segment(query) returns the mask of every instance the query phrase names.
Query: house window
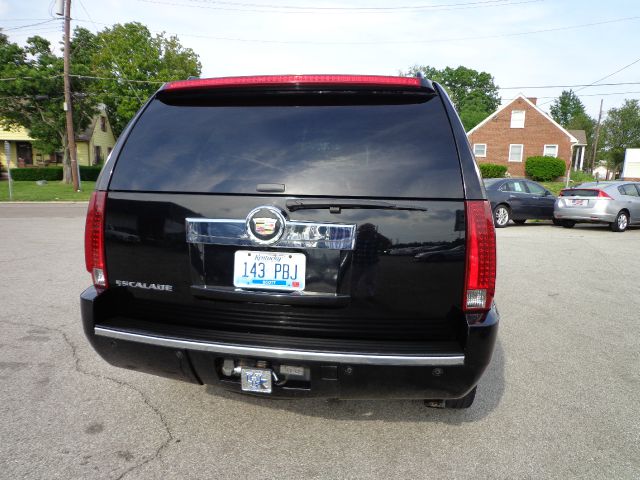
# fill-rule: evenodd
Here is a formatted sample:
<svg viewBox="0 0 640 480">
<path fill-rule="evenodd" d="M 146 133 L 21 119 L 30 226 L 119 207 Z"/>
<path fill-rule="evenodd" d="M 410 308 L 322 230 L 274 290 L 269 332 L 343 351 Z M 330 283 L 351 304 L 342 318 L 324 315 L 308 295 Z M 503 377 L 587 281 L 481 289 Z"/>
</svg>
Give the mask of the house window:
<svg viewBox="0 0 640 480">
<path fill-rule="evenodd" d="M 106 126 L 106 117 L 104 116 L 100 116 L 100 128 L 102 132 L 106 132 L 107 131 Z"/>
<path fill-rule="evenodd" d="M 511 144 L 509 148 L 509 156 L 508 160 L 511 162 L 522 162 L 523 152 L 523 145 L 521 144 Z"/>
<path fill-rule="evenodd" d="M 486 157 L 487 144 L 474 144 L 474 155 L 477 157 Z"/>
<path fill-rule="evenodd" d="M 524 128 L 525 124 L 525 113 L 527 113 L 523 110 L 513 110 L 511 113 L 511 123 L 510 127 L 513 128 Z"/>
<path fill-rule="evenodd" d="M 543 156 L 556 157 L 558 156 L 558 145 L 544 145 L 543 154 Z"/>
<path fill-rule="evenodd" d="M 93 164 L 96 165 L 102 163 L 102 155 L 101 146 L 96 146 L 98 145 L 94 146 L 94 159 Z"/>
</svg>

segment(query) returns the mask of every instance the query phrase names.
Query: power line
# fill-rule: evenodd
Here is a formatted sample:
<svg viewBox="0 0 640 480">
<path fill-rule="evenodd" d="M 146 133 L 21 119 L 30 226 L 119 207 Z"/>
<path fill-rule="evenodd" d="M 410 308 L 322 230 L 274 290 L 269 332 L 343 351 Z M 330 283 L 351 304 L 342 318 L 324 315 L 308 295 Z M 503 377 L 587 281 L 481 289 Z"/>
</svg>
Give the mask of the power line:
<svg viewBox="0 0 640 480">
<path fill-rule="evenodd" d="M 249 43 L 278 44 L 301 44 L 324 45 L 362 45 L 395 44 L 438 43 L 456 41 L 479 40 L 483 39 L 502 38 L 530 35 L 549 32 L 569 30 L 622 22 L 639 20 L 640 16 L 622 17 L 621 18 L 581 24 L 510 33 L 478 36 L 458 37 L 454 37 L 425 40 L 416 39 L 408 40 L 382 41 L 367 41 L 353 42 L 298 40 L 293 41 L 285 40 L 256 39 L 237 37 L 230 37 L 191 33 L 152 31 L 157 34 L 162 33 L 185 37 L 203 38 L 216 40 Z M 74 21 L 85 23 L 92 23 L 98 31 L 97 25 L 111 25 L 103 22 L 96 22 L 91 19 L 88 20 L 79 18 Z M 141 1 L 148 1 L 156 4 L 157 0 L 138 0 Z M 176 5 L 178 4 L 167 2 L 160 2 L 167 4 Z"/>
<path fill-rule="evenodd" d="M 103 77 L 97 76 L 81 75 L 71 74 L 70 77 L 76 78 L 87 79 L 106 80 L 115 81 L 119 81 L 132 83 L 163 84 L 167 81 L 151 80 L 141 80 L 129 79 L 117 77 Z"/>
<path fill-rule="evenodd" d="M 481 2 L 470 2 L 449 4 L 393 7 L 303 7 L 268 5 L 244 4 L 229 2 L 206 2 L 206 0 L 186 0 L 192 3 L 177 3 L 169 1 L 155 0 L 137 0 L 140 2 L 194 8 L 251 13 L 301 14 L 334 14 L 355 13 L 359 14 L 376 13 L 397 13 L 426 11 L 433 12 L 452 10 L 463 10 L 501 6 L 507 6 L 542 2 L 546 0 L 523 0 L 519 1 L 507 0 L 493 0 Z"/>
<path fill-rule="evenodd" d="M 458 37 L 440 38 L 436 39 L 424 40 L 417 39 L 405 40 L 369 41 L 324 41 L 302 40 L 280 40 L 219 36 L 199 34 L 174 32 L 163 32 L 173 35 L 185 37 L 204 38 L 222 41 L 227 41 L 249 43 L 272 44 L 324 45 L 384 45 L 407 44 L 422 44 L 477 40 L 499 38 L 505 38 L 523 36 L 535 34 L 569 30 L 622 22 L 638 20 L 640 16 L 628 17 L 589 23 L 549 28 L 519 32 L 478 36 Z M 148 1 L 154 3 L 159 3 L 155 0 L 138 0 L 141 1 Z M 177 4 L 165 2 L 158 2 L 164 4 L 177 5 Z M 83 22 L 84 20 L 78 19 L 77 21 Z M 153 33 L 161 33 L 156 31 Z"/>
<path fill-rule="evenodd" d="M 639 62 L 640 62 L 640 57 L 632 62 L 617 70 L 612 73 L 605 76 L 595 81 L 591 84 L 586 86 L 579 90 L 586 88 L 587 88 L 604 80 L 611 77 L 620 72 L 630 67 Z"/>
<path fill-rule="evenodd" d="M 120 94 L 104 90 L 99 91 L 75 93 L 73 95 L 77 97 L 94 96 L 111 96 L 121 98 L 137 98 L 136 96 Z M 627 95 L 636 95 L 640 94 L 640 91 L 627 91 L 623 92 L 606 92 L 594 94 L 586 94 L 576 95 L 579 97 L 599 97 L 604 96 Z M 34 99 L 37 95 L 0 95 L 0 98 L 29 99 Z M 63 98 L 63 96 L 56 96 L 44 98 L 39 101 L 49 101 Z M 552 96 L 538 96 L 537 99 L 555 99 L 558 97 Z"/>
<path fill-rule="evenodd" d="M 47 34 L 52 33 L 56 33 L 60 32 L 60 29 L 49 29 L 47 30 L 36 31 L 28 32 L 20 32 L 13 34 L 12 33 L 12 38 L 16 37 L 25 36 L 29 36 L 34 35 L 32 36 Z"/>
<path fill-rule="evenodd" d="M 122 75 L 123 70 L 121 66 L 117 63 L 116 57 L 108 44 L 103 37 L 98 37 L 102 39 L 104 45 L 111 55 L 114 64 Z M 127 85 L 129 89 L 136 97 L 139 103 L 142 104 L 143 100 L 139 97 L 138 93 L 135 88 L 134 89 L 130 81 Z M 96 30 L 98 30 L 97 25 L 93 21 L 91 16 L 81 0 L 79 0 L 82 8 L 89 19 L 93 23 Z"/>
<path fill-rule="evenodd" d="M 37 27 L 33 28 L 28 31 L 21 31 L 13 32 L 15 31 L 7 32 L 7 34 L 12 36 L 36 33 L 46 31 L 58 31 L 60 30 L 60 26 L 48 25 L 44 25 Z"/>
<path fill-rule="evenodd" d="M 636 94 L 640 94 L 640 91 L 629 91 L 625 92 L 609 92 L 593 94 L 586 94 L 576 95 L 579 97 L 597 97 L 604 96 L 623 95 Z M 549 96 L 540 96 L 542 97 L 537 97 L 539 101 L 539 99 L 555 99 L 559 97 Z"/>
<path fill-rule="evenodd" d="M 51 19 L 36 23 L 17 26 L 16 27 L 6 28 L 2 29 L 2 31 L 9 31 L 18 30 L 24 28 L 32 27 L 47 24 L 59 20 L 57 19 Z"/>
<path fill-rule="evenodd" d="M 587 88 L 603 85 L 608 85 L 604 84 L 598 83 L 630 67 L 639 62 L 640 62 L 640 58 L 639 58 L 611 73 L 606 75 L 603 77 L 589 84 L 583 85 L 575 92 L 581 91 Z M 541 104 L 544 105 L 550 103 L 550 100 Z"/>
<path fill-rule="evenodd" d="M 1 21 L 6 22 L 13 22 L 32 21 L 37 21 L 48 20 L 51 18 L 12 18 L 10 19 L 4 19 Z"/>
<path fill-rule="evenodd" d="M 620 85 L 635 85 L 640 84 L 640 82 L 617 82 L 615 83 L 602 83 L 597 85 L 593 83 L 587 84 L 561 85 L 553 85 L 531 86 L 500 87 L 497 87 L 501 90 L 536 89 L 564 88 L 587 87 L 615 86 Z"/>
<path fill-rule="evenodd" d="M 505 3 L 512 0 L 491 0 L 451 3 L 423 5 L 406 5 L 386 7 L 326 7 L 304 6 L 266 4 L 216 0 L 189 0 L 195 2 L 241 7 L 294 10 L 335 11 L 375 11 L 380 10 L 385 11 L 430 9 L 442 7 L 464 6 L 473 5 L 481 5 L 501 3 Z"/>
<path fill-rule="evenodd" d="M 632 85 L 640 85 L 640 82 L 623 82 L 603 83 L 594 85 L 590 84 L 543 85 L 537 86 L 533 85 L 525 86 L 499 87 L 500 90 L 514 90 L 537 89 L 564 88 L 571 88 L 583 86 L 600 87 L 609 86 Z M 107 77 L 86 75 L 74 74 L 70 74 L 70 77 L 82 79 L 87 79 L 113 81 L 121 82 L 155 84 L 163 84 L 171 80 L 145 80 L 129 79 L 121 77 Z M 63 75 L 53 75 L 45 77 L 29 77 L 31 76 L 16 77 L 0 78 L 0 81 L 31 80 L 54 79 Z M 540 98 L 556 98 L 554 97 L 537 97 Z M 594 94 L 594 96 L 599 95 L 603 94 Z M 610 94 L 615 94 L 615 92 L 611 92 Z"/>
<path fill-rule="evenodd" d="M 88 79 L 105 80 L 134 83 L 142 83 L 161 84 L 166 83 L 166 81 L 152 80 L 139 80 L 129 79 L 118 77 L 104 77 L 84 75 L 74 74 L 68 75 L 73 78 Z M 22 76 L 24 77 L 14 77 L 0 78 L 0 81 L 32 80 L 38 80 L 53 79 L 63 77 L 62 73 L 57 75 L 53 75 L 40 77 Z"/>
</svg>

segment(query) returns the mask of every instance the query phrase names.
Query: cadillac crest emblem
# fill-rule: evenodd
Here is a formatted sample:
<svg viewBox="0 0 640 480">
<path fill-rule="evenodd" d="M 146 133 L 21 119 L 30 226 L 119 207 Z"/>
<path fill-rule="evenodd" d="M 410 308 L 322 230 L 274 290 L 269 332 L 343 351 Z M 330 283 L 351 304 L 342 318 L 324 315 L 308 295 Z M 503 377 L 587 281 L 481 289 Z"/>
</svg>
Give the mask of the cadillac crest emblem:
<svg viewBox="0 0 640 480">
<path fill-rule="evenodd" d="M 250 212 L 246 219 L 246 229 L 248 237 L 255 243 L 261 245 L 270 245 L 275 243 L 280 239 L 284 232 L 286 224 L 285 218 L 282 212 L 274 206 L 262 206 L 254 209 Z"/>
</svg>

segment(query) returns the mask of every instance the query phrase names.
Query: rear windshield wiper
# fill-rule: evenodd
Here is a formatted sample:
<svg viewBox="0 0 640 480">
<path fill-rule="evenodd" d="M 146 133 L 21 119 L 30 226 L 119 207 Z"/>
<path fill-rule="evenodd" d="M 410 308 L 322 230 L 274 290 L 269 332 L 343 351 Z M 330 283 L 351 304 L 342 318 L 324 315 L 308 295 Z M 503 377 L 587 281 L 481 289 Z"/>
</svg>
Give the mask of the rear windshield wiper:
<svg viewBox="0 0 640 480">
<path fill-rule="evenodd" d="M 299 199 L 290 199 L 286 201 L 286 206 L 289 211 L 316 209 L 329 209 L 331 213 L 339 213 L 343 209 L 378 209 L 391 210 L 414 211 L 427 211 L 427 208 L 420 207 L 409 205 L 403 205 L 395 204 L 383 201 L 369 200 L 355 200 L 351 201 L 345 200 L 310 200 L 306 201 Z"/>
</svg>

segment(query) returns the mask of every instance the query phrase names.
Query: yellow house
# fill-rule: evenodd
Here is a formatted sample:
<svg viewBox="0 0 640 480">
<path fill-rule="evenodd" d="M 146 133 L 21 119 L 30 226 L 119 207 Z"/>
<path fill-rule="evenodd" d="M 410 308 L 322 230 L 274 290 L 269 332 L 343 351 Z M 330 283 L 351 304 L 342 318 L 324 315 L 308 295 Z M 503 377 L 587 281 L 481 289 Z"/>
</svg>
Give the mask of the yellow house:
<svg viewBox="0 0 640 480">
<path fill-rule="evenodd" d="M 10 150 L 10 159 L 11 168 L 36 166 L 49 166 L 62 165 L 62 154 L 58 152 L 51 154 L 44 154 L 32 146 L 33 140 L 30 136 L 28 130 L 22 127 L 14 127 L 10 129 L 0 129 L 0 164 L 4 170 L 7 165 L 5 150 L 5 142 L 9 142 Z M 116 140 L 107 117 L 104 107 L 100 107 L 99 112 L 93 119 L 88 128 L 82 132 L 76 134 L 76 147 L 78 163 L 82 165 L 94 165 L 104 162 L 114 146 Z"/>
</svg>

